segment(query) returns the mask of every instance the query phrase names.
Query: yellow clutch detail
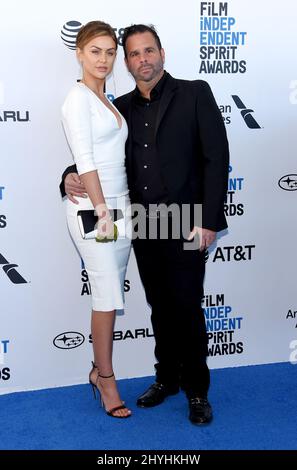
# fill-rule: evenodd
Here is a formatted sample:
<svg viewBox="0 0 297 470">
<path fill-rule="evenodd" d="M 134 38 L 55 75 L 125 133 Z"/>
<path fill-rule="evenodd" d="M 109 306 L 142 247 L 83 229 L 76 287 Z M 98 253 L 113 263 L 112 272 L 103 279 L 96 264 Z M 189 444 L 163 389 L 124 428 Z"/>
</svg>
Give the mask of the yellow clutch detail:
<svg viewBox="0 0 297 470">
<path fill-rule="evenodd" d="M 113 236 L 98 236 L 95 238 L 96 242 L 104 243 L 108 242 L 115 241 L 118 239 L 118 229 L 116 225 L 114 223 L 114 232 Z"/>
</svg>

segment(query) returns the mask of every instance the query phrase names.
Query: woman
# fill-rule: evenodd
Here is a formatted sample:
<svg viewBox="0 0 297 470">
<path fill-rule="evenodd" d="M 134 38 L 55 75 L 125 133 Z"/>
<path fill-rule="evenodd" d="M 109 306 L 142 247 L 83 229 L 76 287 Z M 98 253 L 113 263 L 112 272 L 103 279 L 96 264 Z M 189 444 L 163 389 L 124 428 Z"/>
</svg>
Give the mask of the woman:
<svg viewBox="0 0 297 470">
<path fill-rule="evenodd" d="M 120 237 L 115 241 L 116 233 L 110 209 L 115 208 L 119 209 L 124 213 L 129 204 L 127 181 L 124 163 L 125 157 L 125 142 L 127 138 L 127 125 L 124 118 L 105 96 L 104 87 L 106 76 L 111 73 L 117 52 L 117 39 L 111 26 L 101 21 L 93 21 L 86 24 L 78 33 L 76 42 L 78 59 L 81 64 L 83 73 L 82 80 L 74 85 L 67 96 L 62 108 L 62 119 L 67 139 L 81 178 L 89 197 L 80 199 L 78 205 L 68 199 L 67 206 L 67 221 L 71 235 L 84 261 L 91 285 L 93 308 L 91 326 L 94 354 L 94 362 L 89 377 L 95 398 L 97 390 L 108 415 L 117 418 L 128 418 L 132 413 L 120 399 L 113 371 L 112 360 L 113 331 L 115 319 L 115 310 L 123 308 L 123 289 L 125 273 L 130 250 L 130 237 Z M 97 238 L 84 239 L 80 231 L 77 214 L 79 210 L 95 210 L 99 220 Z M 96 243 L 107 237 L 108 243 Z"/>
</svg>

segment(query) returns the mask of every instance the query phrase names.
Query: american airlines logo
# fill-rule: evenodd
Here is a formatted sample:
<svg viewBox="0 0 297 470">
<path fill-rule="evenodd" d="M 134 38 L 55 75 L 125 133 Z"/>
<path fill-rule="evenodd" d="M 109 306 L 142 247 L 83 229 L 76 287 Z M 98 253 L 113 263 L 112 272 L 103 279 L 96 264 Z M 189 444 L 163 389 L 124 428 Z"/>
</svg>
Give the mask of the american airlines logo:
<svg viewBox="0 0 297 470">
<path fill-rule="evenodd" d="M 245 122 L 248 128 L 253 129 L 260 129 L 261 127 L 257 122 L 252 114 L 254 112 L 253 109 L 247 108 L 243 103 L 240 98 L 236 95 L 231 95 Z"/>
<path fill-rule="evenodd" d="M 0 267 L 2 264 L 2 268 L 5 273 L 13 284 L 22 284 L 27 283 L 27 282 L 15 268 L 19 267 L 18 266 L 17 264 L 13 264 L 6 260 L 2 254 L 0 252 Z"/>
</svg>

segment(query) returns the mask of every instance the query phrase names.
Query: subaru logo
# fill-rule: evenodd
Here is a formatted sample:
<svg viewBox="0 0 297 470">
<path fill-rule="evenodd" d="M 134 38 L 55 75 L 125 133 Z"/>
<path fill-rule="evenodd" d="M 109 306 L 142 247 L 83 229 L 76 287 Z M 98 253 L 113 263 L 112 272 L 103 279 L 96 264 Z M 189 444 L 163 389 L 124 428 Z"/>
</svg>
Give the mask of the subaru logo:
<svg viewBox="0 0 297 470">
<path fill-rule="evenodd" d="M 76 332 L 71 331 L 69 332 L 65 332 L 58 335 L 54 338 L 53 342 L 54 346 L 60 349 L 73 349 L 78 347 L 84 343 L 85 339 L 84 335 L 80 334 L 82 333 Z"/>
<path fill-rule="evenodd" d="M 296 191 L 297 189 L 297 174 L 289 174 L 291 175 L 286 175 L 281 178 L 280 179 L 278 182 L 279 187 L 284 190 L 289 191 Z"/>
</svg>

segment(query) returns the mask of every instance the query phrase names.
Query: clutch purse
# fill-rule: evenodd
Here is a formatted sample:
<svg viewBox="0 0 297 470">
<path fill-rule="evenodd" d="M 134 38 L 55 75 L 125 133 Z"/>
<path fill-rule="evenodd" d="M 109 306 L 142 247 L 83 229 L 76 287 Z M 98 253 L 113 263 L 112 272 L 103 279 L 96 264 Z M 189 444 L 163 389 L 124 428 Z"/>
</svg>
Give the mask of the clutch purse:
<svg viewBox="0 0 297 470">
<path fill-rule="evenodd" d="M 95 227 L 98 221 L 98 217 L 93 209 L 88 210 L 79 210 L 77 213 L 78 222 L 80 231 L 83 239 L 96 239 L 96 241 L 101 242 L 112 241 L 117 239 L 120 232 L 119 227 L 117 222 L 124 220 L 124 216 L 122 210 L 118 209 L 111 209 L 109 210 L 112 220 L 114 224 L 114 236 L 112 239 L 105 237 L 97 237 L 97 230 Z"/>
</svg>

